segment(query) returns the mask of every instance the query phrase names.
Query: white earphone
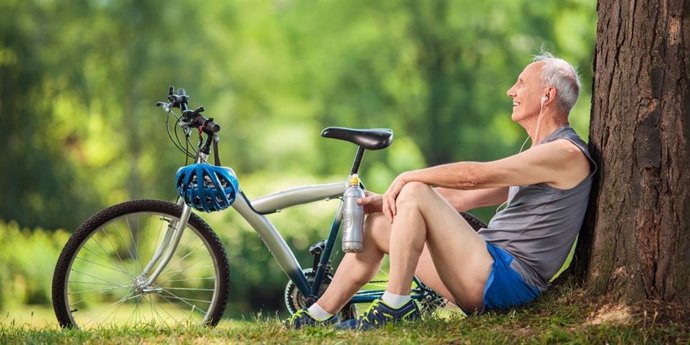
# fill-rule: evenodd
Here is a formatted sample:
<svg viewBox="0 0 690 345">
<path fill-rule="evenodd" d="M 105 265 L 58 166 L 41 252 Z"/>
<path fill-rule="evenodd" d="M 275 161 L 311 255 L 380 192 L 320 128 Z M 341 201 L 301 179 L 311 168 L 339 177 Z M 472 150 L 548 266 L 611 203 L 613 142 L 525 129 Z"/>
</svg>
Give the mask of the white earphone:
<svg viewBox="0 0 690 345">
<path fill-rule="evenodd" d="M 540 143 L 539 138 L 540 127 L 543 113 L 543 107 L 545 102 L 549 99 L 549 95 L 545 95 L 541 97 L 540 104 L 539 114 L 538 116 L 536 129 L 536 133 L 535 137 L 533 141 L 534 144 L 538 144 Z"/>
</svg>

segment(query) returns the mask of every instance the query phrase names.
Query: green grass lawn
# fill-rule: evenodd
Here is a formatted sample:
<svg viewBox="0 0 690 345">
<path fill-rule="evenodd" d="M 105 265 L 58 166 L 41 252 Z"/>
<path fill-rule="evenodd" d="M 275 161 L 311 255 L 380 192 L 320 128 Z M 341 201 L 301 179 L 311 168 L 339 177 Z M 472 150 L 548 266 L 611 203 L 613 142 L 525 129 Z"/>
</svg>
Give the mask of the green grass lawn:
<svg viewBox="0 0 690 345">
<path fill-rule="evenodd" d="M 690 344 L 690 312 L 685 308 L 651 303 L 635 306 L 624 306 L 605 303 L 588 297 L 582 289 L 565 286 L 553 289 L 529 306 L 499 313 L 490 312 L 484 315 L 467 318 L 453 311 L 445 311 L 434 317 L 412 324 L 393 326 L 374 331 L 364 332 L 336 331 L 330 328 L 316 328 L 297 331 L 284 329 L 278 316 L 254 315 L 245 320 L 224 320 L 214 329 L 201 327 L 159 328 L 144 327 L 130 328 L 106 328 L 87 331 L 58 329 L 51 309 L 30 307 L 4 312 L 0 316 L 0 344 L 216 344 L 239 343 L 251 344 L 260 343 L 323 343 L 327 344 L 374 343 L 432 344 L 479 343 L 512 344 L 516 343 L 635 344 L 639 343 Z"/>
</svg>

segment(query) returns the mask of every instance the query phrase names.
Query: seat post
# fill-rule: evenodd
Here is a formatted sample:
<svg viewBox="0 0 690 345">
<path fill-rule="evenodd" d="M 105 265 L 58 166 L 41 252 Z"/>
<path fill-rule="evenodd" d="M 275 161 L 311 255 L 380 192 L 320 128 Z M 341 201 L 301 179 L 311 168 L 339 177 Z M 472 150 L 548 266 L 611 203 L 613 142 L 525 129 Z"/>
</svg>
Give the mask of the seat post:
<svg viewBox="0 0 690 345">
<path fill-rule="evenodd" d="M 353 164 L 351 172 L 351 174 L 357 174 L 362 160 L 365 149 L 361 146 L 359 146 Z"/>
</svg>

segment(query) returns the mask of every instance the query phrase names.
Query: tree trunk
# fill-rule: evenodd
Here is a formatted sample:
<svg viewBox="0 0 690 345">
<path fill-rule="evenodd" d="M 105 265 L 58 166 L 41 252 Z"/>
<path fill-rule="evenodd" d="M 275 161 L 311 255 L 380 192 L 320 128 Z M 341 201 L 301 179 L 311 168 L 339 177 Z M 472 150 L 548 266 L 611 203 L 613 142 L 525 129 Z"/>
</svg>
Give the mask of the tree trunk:
<svg viewBox="0 0 690 345">
<path fill-rule="evenodd" d="M 596 50 L 595 55 L 592 115 L 590 127 L 590 149 L 600 165 L 586 226 L 582 236 L 584 245 L 579 252 L 590 258 L 586 270 L 587 286 L 594 292 L 625 302 L 653 299 L 690 304 L 690 85 L 690 0 L 647 0 L 637 1 L 599 0 Z M 590 256 L 586 255 L 587 241 L 591 244 Z"/>
</svg>

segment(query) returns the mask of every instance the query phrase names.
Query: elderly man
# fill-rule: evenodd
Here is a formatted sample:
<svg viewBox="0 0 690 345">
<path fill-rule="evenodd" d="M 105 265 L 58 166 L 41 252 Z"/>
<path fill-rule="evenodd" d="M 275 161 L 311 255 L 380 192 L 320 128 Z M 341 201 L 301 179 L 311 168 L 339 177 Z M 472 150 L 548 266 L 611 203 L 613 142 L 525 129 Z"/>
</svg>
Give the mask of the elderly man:
<svg viewBox="0 0 690 345">
<path fill-rule="evenodd" d="M 360 288 L 374 276 L 385 253 L 390 255 L 389 283 L 382 297 L 372 303 L 368 310 L 356 319 L 339 324 L 339 328 L 368 328 L 381 326 L 387 323 L 413 320 L 419 317 L 419 310 L 409 295 L 414 273 L 427 285 L 468 313 L 508 308 L 532 301 L 548 287 L 548 283 L 564 263 L 581 227 L 587 205 L 595 167 L 585 144 L 568 124 L 568 116 L 579 95 L 579 80 L 574 68 L 563 60 L 546 53 L 538 56 L 520 74 L 516 82 L 506 93 L 513 101 L 512 120 L 524 128 L 531 139 L 532 145 L 528 150 L 506 158 L 489 162 L 459 162 L 406 172 L 399 175 L 383 195 L 370 194 L 360 200 L 368 213 L 365 228 L 365 250 L 359 254 L 346 254 L 325 294 L 310 309 L 299 310 L 287 323 L 294 328 L 335 322 L 334 316 Z M 504 203 L 505 207 L 494 216 L 486 228 L 476 232 L 457 212 Z"/>
</svg>

